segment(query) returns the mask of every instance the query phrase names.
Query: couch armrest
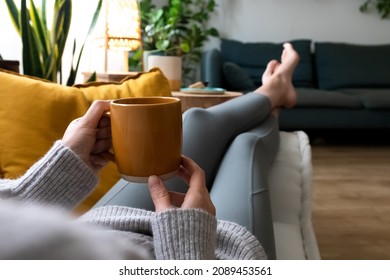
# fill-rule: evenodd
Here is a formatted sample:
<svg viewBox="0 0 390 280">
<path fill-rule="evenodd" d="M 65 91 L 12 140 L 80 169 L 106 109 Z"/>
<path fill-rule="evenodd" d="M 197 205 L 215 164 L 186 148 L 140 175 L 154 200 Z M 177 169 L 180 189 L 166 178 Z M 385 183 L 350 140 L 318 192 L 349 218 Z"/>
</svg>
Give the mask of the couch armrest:
<svg viewBox="0 0 390 280">
<path fill-rule="evenodd" d="M 201 69 L 201 77 L 202 81 L 204 81 L 208 82 L 208 86 L 213 87 L 223 87 L 222 74 L 222 60 L 219 49 L 211 49 L 211 50 L 204 52 L 202 56 Z"/>
<path fill-rule="evenodd" d="M 320 254 L 314 230 L 312 224 L 312 175 L 311 152 L 308 136 L 302 131 L 294 132 L 280 132 L 280 144 L 278 152 L 274 161 L 271 167 L 269 178 L 269 188 L 270 194 L 275 237 L 276 253 L 277 259 L 320 259 Z"/>
</svg>

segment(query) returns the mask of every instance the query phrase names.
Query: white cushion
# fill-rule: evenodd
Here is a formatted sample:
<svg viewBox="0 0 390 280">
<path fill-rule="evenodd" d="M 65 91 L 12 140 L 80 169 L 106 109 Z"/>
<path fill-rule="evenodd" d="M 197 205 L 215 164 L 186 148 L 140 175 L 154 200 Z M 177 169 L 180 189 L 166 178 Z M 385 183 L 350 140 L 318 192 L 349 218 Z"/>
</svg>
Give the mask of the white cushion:
<svg viewBox="0 0 390 280">
<path fill-rule="evenodd" d="M 311 150 L 308 137 L 305 133 L 301 131 L 295 132 L 280 132 L 280 147 L 275 159 L 271 167 L 269 181 L 269 187 L 271 202 L 272 213 L 274 225 L 276 252 L 277 259 L 320 259 L 318 247 L 311 221 L 312 185 L 312 175 Z"/>
</svg>

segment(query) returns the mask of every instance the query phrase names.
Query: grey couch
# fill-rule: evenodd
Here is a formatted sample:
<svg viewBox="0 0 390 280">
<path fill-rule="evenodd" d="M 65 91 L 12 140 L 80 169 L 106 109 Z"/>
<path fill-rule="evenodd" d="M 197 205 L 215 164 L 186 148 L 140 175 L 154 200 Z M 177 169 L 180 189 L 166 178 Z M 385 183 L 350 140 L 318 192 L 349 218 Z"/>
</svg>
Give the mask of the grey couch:
<svg viewBox="0 0 390 280">
<path fill-rule="evenodd" d="M 309 40 L 293 40 L 292 43 L 300 56 L 300 62 L 293 76 L 293 83 L 297 89 L 298 99 L 297 106 L 292 109 L 283 110 L 280 119 L 280 129 L 285 130 L 346 129 L 376 129 L 385 130 L 390 128 L 390 45 L 359 45 L 329 42 L 313 42 Z M 282 44 L 270 43 L 247 43 L 231 40 L 222 39 L 220 48 L 207 51 L 203 56 L 202 63 L 202 80 L 208 81 L 210 87 L 222 87 L 228 90 L 247 92 L 257 88 L 261 83 L 261 76 L 268 62 L 272 59 L 279 59 L 282 51 Z"/>
<path fill-rule="evenodd" d="M 287 133 L 279 131 L 277 121 L 273 115 L 263 114 L 259 108 L 269 108 L 265 98 L 255 94 L 249 94 L 245 96 L 208 109 L 192 108 L 183 114 L 183 154 L 195 160 L 205 171 L 205 180 L 210 192 L 211 198 L 217 210 L 217 218 L 238 223 L 245 227 L 254 234 L 262 244 L 269 259 L 319 259 L 319 253 L 311 221 L 311 158 L 310 147 L 306 134 L 302 132 Z M 154 210 L 147 185 L 120 180 L 95 206 L 111 204 Z M 181 180 L 175 178 L 165 182 L 167 187 L 175 191 L 186 192 L 188 188 Z"/>
<path fill-rule="evenodd" d="M 301 131 L 294 132 L 280 132 L 280 143 L 278 152 L 270 169 L 268 181 L 269 196 L 264 196 L 265 200 L 263 206 L 258 214 L 262 222 L 262 243 L 271 257 L 280 260 L 317 260 L 321 258 L 312 221 L 312 176 L 311 149 L 307 135 Z M 130 202 L 133 207 L 152 209 L 152 202 L 141 198 L 147 197 L 147 186 L 140 184 L 131 183 L 122 179 L 101 198 L 94 207 L 111 204 L 128 206 Z M 266 210 L 270 204 L 271 212 Z M 268 220 L 267 215 L 271 216 L 271 221 Z M 227 161 L 234 164 L 234 161 Z"/>
</svg>

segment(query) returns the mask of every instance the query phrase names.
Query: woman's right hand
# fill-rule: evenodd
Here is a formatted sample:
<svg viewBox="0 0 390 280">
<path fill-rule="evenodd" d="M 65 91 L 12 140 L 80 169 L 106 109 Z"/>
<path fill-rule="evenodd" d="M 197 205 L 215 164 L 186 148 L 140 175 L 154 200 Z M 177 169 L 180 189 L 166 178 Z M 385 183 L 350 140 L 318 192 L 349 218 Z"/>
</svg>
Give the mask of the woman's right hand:
<svg viewBox="0 0 390 280">
<path fill-rule="evenodd" d="M 62 143 L 69 148 L 82 160 L 96 172 L 100 171 L 105 165 L 109 162 L 105 155 L 112 146 L 111 133 L 111 127 L 109 118 L 104 116 L 105 112 L 110 109 L 110 101 L 96 100 L 92 104 L 85 115 L 71 122 L 66 130 L 62 139 Z"/>
</svg>

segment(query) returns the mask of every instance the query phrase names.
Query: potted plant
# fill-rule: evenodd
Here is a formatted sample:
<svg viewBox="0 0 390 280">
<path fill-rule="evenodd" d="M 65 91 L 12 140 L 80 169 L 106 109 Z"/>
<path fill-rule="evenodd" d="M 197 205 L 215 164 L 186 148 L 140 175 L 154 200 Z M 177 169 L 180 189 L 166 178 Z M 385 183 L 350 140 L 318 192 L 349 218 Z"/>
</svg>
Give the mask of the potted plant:
<svg viewBox="0 0 390 280">
<path fill-rule="evenodd" d="M 143 40 L 144 51 L 150 50 L 155 53 L 157 52 L 166 56 L 174 56 L 182 65 L 182 75 L 180 75 L 184 84 L 188 84 L 193 82 L 202 53 L 203 46 L 210 36 L 219 36 L 218 32 L 215 28 L 207 26 L 210 16 L 214 12 L 216 5 L 215 0 L 169 0 L 167 5 L 160 8 L 155 8 L 150 2 L 150 0 L 140 0 L 146 3 L 144 6 L 140 5 L 141 9 L 141 13 L 144 17 Z"/>
<path fill-rule="evenodd" d="M 53 10 L 53 21 L 51 30 L 48 26 L 46 14 L 46 1 L 42 0 L 41 6 L 37 6 L 33 0 L 29 0 L 29 7 L 26 0 L 21 0 L 20 8 L 16 6 L 14 0 L 6 0 L 6 4 L 12 21 L 22 40 L 23 54 L 22 53 L 23 73 L 25 74 L 47 79 L 52 81 L 62 83 L 62 57 L 67 40 L 71 22 L 72 12 L 72 0 L 55 0 Z M 75 61 L 76 46 L 76 42 L 74 39 L 70 73 L 66 84 L 70 86 L 74 84 L 85 42 L 80 49 L 77 59 Z M 87 36 L 91 33 L 96 23 L 102 4 L 103 0 L 99 0 Z"/>
<path fill-rule="evenodd" d="M 184 42 L 180 42 L 179 23 L 179 17 L 181 5 L 181 1 L 169 1 L 168 5 L 158 8 L 153 5 L 150 5 L 149 1 L 144 1 L 149 4 L 149 10 L 146 14 L 148 18 L 144 27 L 144 40 L 145 44 L 143 47 L 144 56 L 143 54 L 144 71 L 156 67 L 160 68 L 168 79 L 172 90 L 177 91 L 180 89 L 182 81 L 182 53 L 187 52 L 188 51 Z"/>
<path fill-rule="evenodd" d="M 368 11 L 371 6 L 374 6 L 377 10 L 380 15 L 383 19 L 388 17 L 390 14 L 390 0 L 366 0 L 360 7 L 360 11 L 364 12 Z"/>
</svg>

